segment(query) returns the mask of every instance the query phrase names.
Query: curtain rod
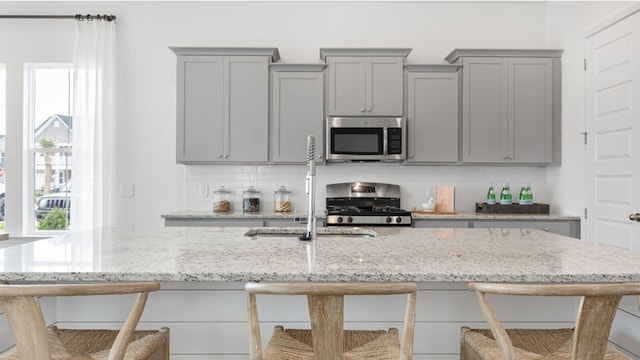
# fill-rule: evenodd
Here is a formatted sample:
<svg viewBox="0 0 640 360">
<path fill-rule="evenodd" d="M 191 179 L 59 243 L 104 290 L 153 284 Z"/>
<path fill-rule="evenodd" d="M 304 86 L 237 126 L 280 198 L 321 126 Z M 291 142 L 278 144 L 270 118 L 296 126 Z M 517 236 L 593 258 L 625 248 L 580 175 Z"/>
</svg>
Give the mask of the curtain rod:
<svg viewBox="0 0 640 360">
<path fill-rule="evenodd" d="M 85 20 L 99 20 L 112 21 L 116 20 L 116 15 L 91 15 L 89 14 L 85 15 L 77 14 L 75 15 L 0 15 L 0 19 L 73 19 L 82 21 Z"/>
</svg>

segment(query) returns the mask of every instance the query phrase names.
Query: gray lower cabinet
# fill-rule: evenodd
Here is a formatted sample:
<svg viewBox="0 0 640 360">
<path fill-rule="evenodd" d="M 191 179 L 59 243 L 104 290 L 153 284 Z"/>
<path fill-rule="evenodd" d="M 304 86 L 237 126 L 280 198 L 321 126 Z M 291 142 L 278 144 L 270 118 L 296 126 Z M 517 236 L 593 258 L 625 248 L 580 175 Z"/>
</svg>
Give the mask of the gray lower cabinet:
<svg viewBox="0 0 640 360">
<path fill-rule="evenodd" d="M 265 219 L 235 218 L 165 218 L 164 221 L 165 226 L 203 227 L 265 227 Z"/>
<path fill-rule="evenodd" d="M 447 58 L 448 62 L 463 65 L 462 76 L 462 163 L 548 164 L 553 162 L 554 150 L 554 122 L 559 122 L 560 82 L 560 50 L 469 50 L 462 49 L 453 51 Z"/>
<path fill-rule="evenodd" d="M 405 58 L 412 49 L 320 49 L 321 57 L 327 64 L 327 115 L 332 116 L 403 116 L 403 67 Z"/>
<path fill-rule="evenodd" d="M 469 221 L 465 220 L 433 220 L 417 219 L 413 219 L 413 226 L 417 228 L 469 228 Z"/>
<path fill-rule="evenodd" d="M 580 219 L 573 220 L 567 219 L 554 220 L 548 219 L 540 220 L 498 219 L 500 220 L 478 219 L 414 219 L 414 227 L 421 228 L 486 228 L 509 229 L 536 229 L 580 239 Z"/>
<path fill-rule="evenodd" d="M 293 214 L 290 218 L 247 218 L 239 217 L 235 218 L 231 217 L 207 218 L 198 217 L 190 218 L 180 218 L 168 217 L 164 219 L 165 226 L 207 227 L 305 227 L 306 223 L 295 222 L 293 218 Z M 318 219 L 318 224 L 320 227 L 323 223 L 323 219 Z"/>
<path fill-rule="evenodd" d="M 407 88 L 406 111 L 408 134 L 408 158 L 406 163 L 457 163 L 459 158 L 459 82 L 458 65 L 406 65 L 406 84 Z"/>
<path fill-rule="evenodd" d="M 566 236 L 577 238 L 580 238 L 580 224 L 578 220 L 573 221 L 571 220 L 560 220 L 556 221 L 542 220 L 517 220 L 513 221 L 495 220 L 479 220 L 470 222 L 470 227 L 479 228 L 531 228 L 545 231 Z"/>
<path fill-rule="evenodd" d="M 280 58 L 275 48 L 171 48 L 177 55 L 177 162 L 185 164 L 204 164 L 230 162 L 251 163 L 268 162 L 269 78 L 269 63 Z"/>
<path fill-rule="evenodd" d="M 323 143 L 323 107 L 324 75 L 322 71 L 326 64 L 271 64 L 272 79 L 271 118 L 271 159 L 273 163 L 305 163 L 307 159 L 307 136 L 313 134 L 316 138 L 318 161 L 322 162 L 324 153 L 321 147 Z"/>
</svg>

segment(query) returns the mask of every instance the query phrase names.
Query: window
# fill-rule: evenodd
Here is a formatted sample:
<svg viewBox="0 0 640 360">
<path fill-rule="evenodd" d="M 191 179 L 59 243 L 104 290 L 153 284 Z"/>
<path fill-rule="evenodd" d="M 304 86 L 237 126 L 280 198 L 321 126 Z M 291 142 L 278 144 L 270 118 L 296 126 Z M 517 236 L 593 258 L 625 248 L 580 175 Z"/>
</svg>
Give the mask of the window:
<svg viewBox="0 0 640 360">
<path fill-rule="evenodd" d="M 45 231 L 66 230 L 71 220 L 70 192 L 68 190 L 72 175 L 72 132 L 73 124 L 71 114 L 72 105 L 73 77 L 72 64 L 30 64 L 25 66 L 27 83 L 26 114 L 29 126 L 29 137 L 28 141 L 31 153 L 29 168 L 32 169 L 30 182 L 33 195 L 31 200 L 34 205 L 33 222 L 35 231 Z"/>
</svg>

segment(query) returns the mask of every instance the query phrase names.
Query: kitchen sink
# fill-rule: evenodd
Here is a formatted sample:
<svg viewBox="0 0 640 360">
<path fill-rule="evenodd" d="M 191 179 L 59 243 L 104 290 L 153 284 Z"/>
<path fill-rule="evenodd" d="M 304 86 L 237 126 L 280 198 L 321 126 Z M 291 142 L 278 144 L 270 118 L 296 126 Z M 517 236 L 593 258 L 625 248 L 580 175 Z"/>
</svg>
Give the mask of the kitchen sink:
<svg viewBox="0 0 640 360">
<path fill-rule="evenodd" d="M 298 227 L 300 228 L 270 228 L 267 227 L 263 228 L 257 228 L 248 230 L 244 235 L 245 236 L 254 238 L 269 237 L 298 237 L 302 235 L 306 232 L 306 228 Z M 377 232 L 371 229 L 355 228 L 317 228 L 317 237 L 374 237 L 379 236 Z"/>
</svg>

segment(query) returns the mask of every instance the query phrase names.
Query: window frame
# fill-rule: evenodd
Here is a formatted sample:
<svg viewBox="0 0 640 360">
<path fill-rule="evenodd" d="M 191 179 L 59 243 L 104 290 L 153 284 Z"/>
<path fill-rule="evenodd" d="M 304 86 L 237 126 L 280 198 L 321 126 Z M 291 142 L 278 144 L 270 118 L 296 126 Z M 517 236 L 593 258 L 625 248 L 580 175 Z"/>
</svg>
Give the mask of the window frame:
<svg viewBox="0 0 640 360">
<path fill-rule="evenodd" d="M 72 117 L 73 85 L 73 69 L 74 67 L 72 63 L 48 63 L 25 63 L 23 69 L 24 76 L 23 113 L 23 148 L 24 158 L 23 177 L 25 186 L 22 191 L 23 195 L 22 200 L 24 211 L 22 215 L 23 223 L 23 233 L 27 235 L 58 235 L 68 232 L 69 228 L 62 230 L 38 230 L 36 226 L 35 206 L 37 199 L 35 195 L 35 181 L 36 175 L 35 160 L 38 154 L 44 154 L 48 152 L 55 153 L 68 153 L 72 155 L 72 149 L 68 147 L 61 149 L 37 149 L 35 138 L 35 95 L 36 69 L 66 69 L 70 71 L 72 80 L 69 85 L 70 97 L 69 102 L 68 115 Z"/>
</svg>

